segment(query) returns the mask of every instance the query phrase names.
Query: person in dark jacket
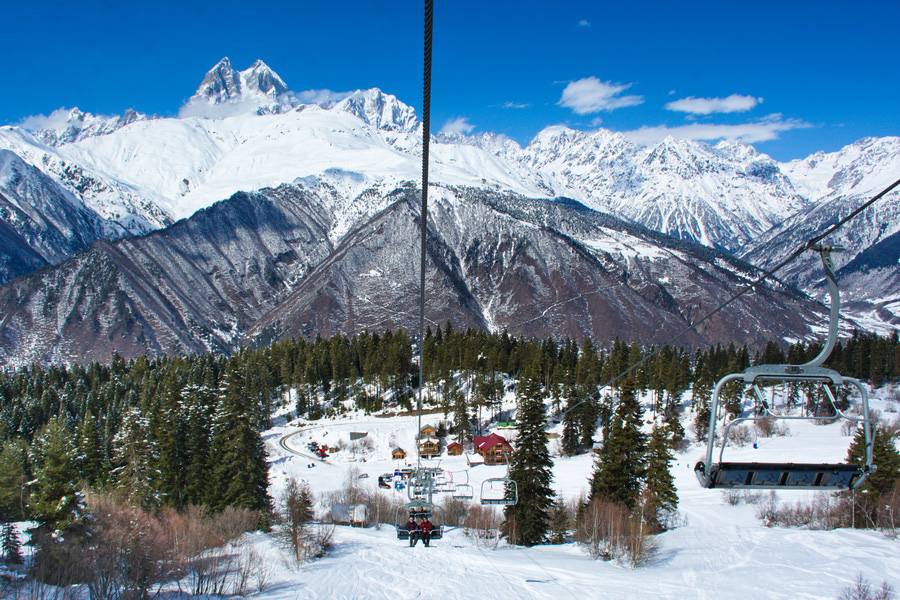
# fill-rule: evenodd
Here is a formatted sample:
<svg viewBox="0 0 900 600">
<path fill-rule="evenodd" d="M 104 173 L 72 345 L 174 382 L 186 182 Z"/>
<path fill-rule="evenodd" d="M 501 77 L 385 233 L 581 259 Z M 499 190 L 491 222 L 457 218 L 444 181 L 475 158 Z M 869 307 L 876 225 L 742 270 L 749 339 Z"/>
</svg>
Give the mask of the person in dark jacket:
<svg viewBox="0 0 900 600">
<path fill-rule="evenodd" d="M 429 546 L 431 537 L 431 533 L 433 529 L 433 525 L 431 521 L 426 517 L 425 517 L 421 525 L 421 536 L 424 544 L 427 548 Z"/>
<path fill-rule="evenodd" d="M 410 516 L 406 524 L 406 528 L 409 533 L 409 543 L 410 547 L 415 546 L 419 538 L 420 533 L 419 526 L 414 519 L 413 516 Z"/>
</svg>

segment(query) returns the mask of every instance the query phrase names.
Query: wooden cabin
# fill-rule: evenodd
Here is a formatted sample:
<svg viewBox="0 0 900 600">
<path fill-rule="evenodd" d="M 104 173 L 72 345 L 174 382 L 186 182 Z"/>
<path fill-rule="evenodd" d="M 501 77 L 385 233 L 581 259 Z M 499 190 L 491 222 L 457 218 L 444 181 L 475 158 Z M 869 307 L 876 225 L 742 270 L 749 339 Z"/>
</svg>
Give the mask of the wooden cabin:
<svg viewBox="0 0 900 600">
<path fill-rule="evenodd" d="M 419 439 L 429 438 L 437 438 L 437 431 L 434 427 L 430 425 L 426 425 L 420 430 L 419 435 Z"/>
<path fill-rule="evenodd" d="M 494 432 L 487 436 L 477 436 L 473 439 L 475 452 L 484 458 L 484 463 L 489 465 L 506 464 L 512 451 L 512 447 L 506 439 Z"/>
<path fill-rule="evenodd" d="M 463 451 L 462 445 L 457 442 L 451 442 L 447 447 L 447 451 L 448 455 L 455 456 L 461 455 Z"/>
<path fill-rule="evenodd" d="M 403 449 L 399 447 L 392 448 L 392 458 L 396 460 L 402 460 L 406 458 L 407 454 Z"/>
<path fill-rule="evenodd" d="M 422 458 L 432 458 L 440 454 L 440 443 L 438 439 L 434 437 L 429 437 L 425 438 L 420 438 L 419 443 L 419 453 Z"/>
</svg>

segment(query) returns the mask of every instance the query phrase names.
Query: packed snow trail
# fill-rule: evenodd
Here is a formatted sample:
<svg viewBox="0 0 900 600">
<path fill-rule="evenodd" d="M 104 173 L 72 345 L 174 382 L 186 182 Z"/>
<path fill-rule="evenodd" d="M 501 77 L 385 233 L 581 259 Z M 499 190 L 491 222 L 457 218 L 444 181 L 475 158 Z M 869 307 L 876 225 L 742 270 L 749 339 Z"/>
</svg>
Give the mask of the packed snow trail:
<svg viewBox="0 0 900 600">
<path fill-rule="evenodd" d="M 307 582 L 297 595 L 283 596 L 300 599 L 341 599 L 402 600 L 418 598 L 476 598 L 506 600 L 513 598 L 559 599 L 596 597 L 591 588 L 603 584 L 596 576 L 577 574 L 551 560 L 541 569 L 522 557 L 522 551 L 506 547 L 496 550 L 475 548 L 460 530 L 449 531 L 443 540 L 435 540 L 429 548 L 420 543 L 413 547 L 396 539 L 392 528 L 387 527 L 379 531 L 354 529 L 342 527 L 336 532 L 336 544 L 328 556 L 304 569 L 302 578 Z M 265 596 L 274 600 L 282 596 Z"/>
<path fill-rule="evenodd" d="M 522 548 L 501 544 L 495 549 L 479 546 L 460 529 L 452 529 L 429 548 L 397 540 L 393 527 L 359 529 L 336 527 L 333 546 L 324 558 L 274 574 L 269 588 L 253 597 L 262 600 L 338 599 L 343 600 L 438 598 L 593 600 L 717 599 L 738 600 L 835 600 L 860 574 L 876 588 L 883 582 L 900 589 L 900 543 L 879 532 L 847 529 L 828 531 L 766 527 L 758 518 L 756 504 L 727 505 L 722 491 L 702 489 L 692 467 L 705 454 L 705 445 L 697 443 L 677 455 L 671 467 L 679 496 L 679 512 L 684 522 L 655 538 L 660 550 L 648 564 L 637 569 L 591 558 L 583 547 L 573 543 Z M 267 431 L 266 438 L 272 464 L 270 493 L 277 499 L 288 475 L 304 479 L 317 495 L 341 489 L 350 483 L 375 488 L 377 476 L 404 464 L 390 459 L 390 450 L 398 443 L 408 447 L 416 432 L 416 418 L 407 416 L 388 419 L 362 416 L 353 419 L 321 421 L 289 438 L 288 445 L 299 449 L 312 440 L 346 448 L 330 456 L 332 463 L 310 470 L 308 458 L 296 456 L 277 442 L 297 429 L 288 425 Z M 759 438 L 757 447 L 728 448 L 725 459 L 754 461 L 783 460 L 831 462 L 843 460 L 852 438 L 842 432 L 839 422 L 827 426 L 794 421 L 785 437 Z M 554 456 L 553 486 L 561 498 L 571 500 L 587 493 L 594 462 L 590 454 L 573 457 Z M 504 468 L 483 465 L 468 469 L 469 481 L 477 491 L 483 479 L 504 473 Z M 780 504 L 813 499 L 814 492 L 781 490 L 776 493 Z M 371 446 L 351 452 L 348 440 L 352 431 L 364 431 Z M 466 471 L 465 458 L 442 456 L 439 465 L 449 471 Z M 272 556 L 271 564 L 286 564 L 282 554 L 260 535 L 259 549 Z M 397 501 L 406 501 L 406 491 L 382 490 Z M 895 406 L 878 401 L 877 407 L 892 415 Z"/>
</svg>

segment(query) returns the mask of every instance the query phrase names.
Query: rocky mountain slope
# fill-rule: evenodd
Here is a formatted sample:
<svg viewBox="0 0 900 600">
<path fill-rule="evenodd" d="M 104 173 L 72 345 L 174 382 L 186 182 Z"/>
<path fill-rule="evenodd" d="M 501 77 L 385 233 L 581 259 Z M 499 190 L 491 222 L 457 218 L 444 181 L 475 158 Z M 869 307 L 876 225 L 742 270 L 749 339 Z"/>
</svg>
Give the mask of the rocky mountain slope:
<svg viewBox="0 0 900 600">
<path fill-rule="evenodd" d="M 83 205 L 82 201 L 41 171 L 25 162 L 9 150 L 0 150 L 0 281 L 5 281 L 50 264 L 56 264 L 87 247 L 96 240 L 109 235 L 116 235 L 116 224 L 104 220 Z"/>
<path fill-rule="evenodd" d="M 900 137 L 863 139 L 834 153 L 818 153 L 802 161 L 787 164 L 786 171 L 800 190 L 813 198 L 810 207 L 792 216 L 789 221 L 764 233 L 741 257 L 764 268 L 778 263 L 809 239 L 826 230 L 900 177 Z M 845 251 L 835 257 L 838 278 L 842 284 L 850 313 L 864 325 L 884 330 L 900 327 L 900 266 L 896 238 L 900 230 L 900 191 L 895 189 L 835 232 L 826 242 L 844 246 Z M 821 296 L 825 293 L 815 253 L 809 253 L 789 265 L 779 275 L 788 282 Z"/>
<path fill-rule="evenodd" d="M 246 343 L 264 343 L 283 336 L 415 327 L 417 300 L 418 195 L 411 184 L 385 193 L 374 191 L 355 200 L 383 207 L 372 216 L 364 216 L 342 235 L 334 235 L 340 220 L 331 209 L 330 185 L 286 185 L 252 194 L 238 194 L 160 232 L 112 243 L 101 242 L 57 267 L 21 277 L 0 289 L 0 346 L 5 364 L 99 359 L 106 360 L 115 352 L 126 355 L 218 350 L 230 351 Z M 694 243 L 680 241 L 596 212 L 571 201 L 554 203 L 468 188 L 445 188 L 437 190 L 430 225 L 427 319 L 433 323 L 498 328 L 533 336 L 592 336 L 604 344 L 618 335 L 646 344 L 663 342 L 756 274 L 754 267 Z M 719 342 L 760 344 L 771 338 L 808 338 L 821 308 L 790 288 L 767 288 L 740 301 L 679 343 L 696 346 Z"/>
</svg>

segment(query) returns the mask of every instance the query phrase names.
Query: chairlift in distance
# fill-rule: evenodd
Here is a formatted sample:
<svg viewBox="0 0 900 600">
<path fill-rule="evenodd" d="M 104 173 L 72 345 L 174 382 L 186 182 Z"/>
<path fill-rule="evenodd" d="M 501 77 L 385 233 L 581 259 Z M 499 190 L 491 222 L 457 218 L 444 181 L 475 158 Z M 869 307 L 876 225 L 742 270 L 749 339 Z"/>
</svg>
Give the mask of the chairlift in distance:
<svg viewBox="0 0 900 600">
<path fill-rule="evenodd" d="M 836 371 L 820 366 L 830 354 L 836 342 L 838 332 L 840 303 L 839 292 L 831 260 L 831 253 L 844 250 L 840 246 L 817 245 L 812 248 L 820 253 L 831 299 L 829 329 L 826 342 L 818 356 L 805 364 L 797 365 L 758 365 L 724 377 L 716 385 L 712 396 L 710 421 L 705 460 L 698 461 L 694 469 L 702 487 L 710 489 L 783 489 L 852 490 L 858 488 L 875 469 L 873 458 L 873 425 L 869 407 L 867 390 L 858 380 L 842 376 Z M 866 452 L 864 465 L 848 463 L 738 462 L 723 462 L 723 456 L 729 433 L 734 426 L 742 422 L 756 422 L 764 419 L 822 421 L 836 418 L 858 423 L 864 430 Z M 789 416 L 774 414 L 765 400 L 758 383 L 763 381 L 778 382 L 810 382 L 822 388 L 836 414 L 829 416 Z M 718 461 L 713 460 L 716 425 L 720 394 L 723 386 L 732 381 L 739 381 L 752 387 L 757 409 L 754 416 L 740 417 L 728 423 L 724 431 Z M 838 409 L 832 386 L 837 387 L 848 384 L 856 388 L 861 398 L 862 417 L 855 417 Z"/>
<path fill-rule="evenodd" d="M 483 481 L 481 486 L 480 501 L 481 505 L 492 505 L 509 506 L 517 504 L 518 498 L 518 490 L 516 482 L 508 476 L 509 472 L 509 460 L 506 456 L 507 472 L 506 476 L 502 477 L 489 478 Z"/>
</svg>

